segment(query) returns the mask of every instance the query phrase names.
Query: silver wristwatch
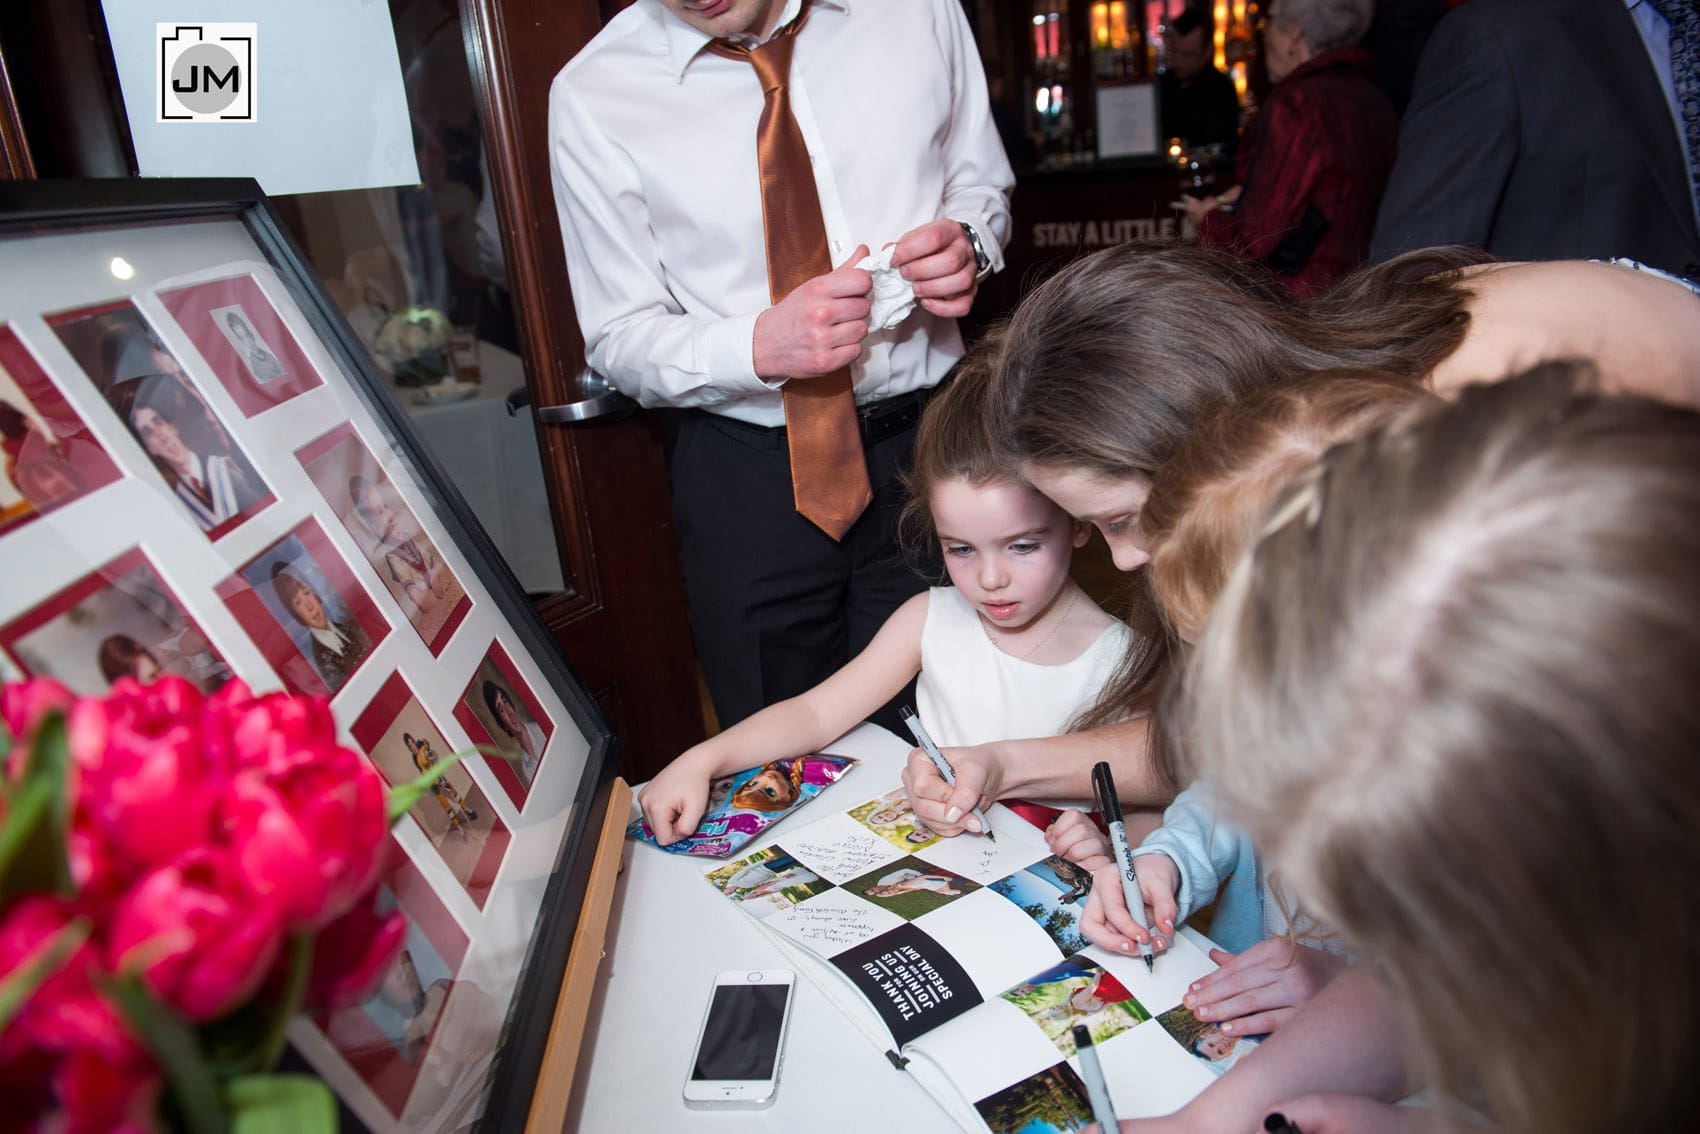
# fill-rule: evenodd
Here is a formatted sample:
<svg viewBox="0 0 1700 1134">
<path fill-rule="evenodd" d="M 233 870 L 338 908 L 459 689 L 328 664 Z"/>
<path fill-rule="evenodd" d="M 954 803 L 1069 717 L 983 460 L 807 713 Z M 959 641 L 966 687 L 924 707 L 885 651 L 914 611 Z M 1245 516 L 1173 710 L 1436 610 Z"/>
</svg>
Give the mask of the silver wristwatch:
<svg viewBox="0 0 1700 1134">
<path fill-rule="evenodd" d="M 976 269 L 976 282 L 982 281 L 991 273 L 992 267 L 991 260 L 977 232 L 972 225 L 967 222 L 958 221 L 969 241 L 973 252 Z"/>
</svg>

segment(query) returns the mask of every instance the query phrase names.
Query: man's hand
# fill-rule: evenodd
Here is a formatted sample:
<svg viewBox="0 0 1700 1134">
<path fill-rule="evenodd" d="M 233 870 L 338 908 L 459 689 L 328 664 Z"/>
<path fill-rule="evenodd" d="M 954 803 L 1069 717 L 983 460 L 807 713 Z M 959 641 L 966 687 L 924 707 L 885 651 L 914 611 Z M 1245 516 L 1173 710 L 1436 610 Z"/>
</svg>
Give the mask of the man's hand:
<svg viewBox="0 0 1700 1134">
<path fill-rule="evenodd" d="M 768 381 L 807 379 L 826 375 L 851 364 L 860 355 L 862 339 L 868 334 L 872 281 L 870 273 L 852 266 L 869 255 L 866 245 L 859 246 L 844 263 L 831 272 L 810 279 L 757 317 L 753 337 L 753 363 L 757 376 Z"/>
<path fill-rule="evenodd" d="M 977 291 L 976 262 L 972 247 L 959 222 L 946 218 L 923 225 L 904 235 L 897 243 L 891 263 L 910 284 L 921 306 L 934 315 L 942 317 L 959 317 L 968 314 Z"/>
</svg>

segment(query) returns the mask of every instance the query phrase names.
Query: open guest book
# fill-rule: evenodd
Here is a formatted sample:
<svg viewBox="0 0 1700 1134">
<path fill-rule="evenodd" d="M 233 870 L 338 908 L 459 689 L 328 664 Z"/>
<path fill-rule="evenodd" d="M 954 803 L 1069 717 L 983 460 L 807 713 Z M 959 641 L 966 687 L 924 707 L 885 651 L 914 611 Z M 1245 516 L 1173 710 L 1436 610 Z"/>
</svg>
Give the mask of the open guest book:
<svg viewBox="0 0 1700 1134">
<path fill-rule="evenodd" d="M 1070 1034 L 1076 1023 L 1089 1027 L 1121 1118 L 1171 1113 L 1204 1088 L 1251 1046 L 1195 1019 L 1181 1001 L 1189 983 L 1215 968 L 1205 952 L 1206 940 L 1187 929 L 1149 973 L 1141 960 L 1090 947 L 1077 926 L 1092 881 L 1088 872 L 1050 854 L 1039 831 L 1000 805 L 988 811 L 997 841 L 969 835 L 944 840 L 921 824 L 900 787 L 767 841 L 764 846 L 707 871 L 704 877 L 754 918 L 802 972 L 942 1104 L 965 1131 L 1076 1131 L 1093 1120 Z"/>
</svg>

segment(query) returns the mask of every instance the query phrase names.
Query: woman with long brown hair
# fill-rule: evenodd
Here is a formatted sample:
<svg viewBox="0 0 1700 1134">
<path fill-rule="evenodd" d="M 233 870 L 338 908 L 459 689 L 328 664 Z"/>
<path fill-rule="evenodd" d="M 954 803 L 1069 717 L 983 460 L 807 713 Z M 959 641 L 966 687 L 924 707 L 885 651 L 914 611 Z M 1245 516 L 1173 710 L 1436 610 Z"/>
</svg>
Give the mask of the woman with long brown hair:
<svg viewBox="0 0 1700 1134">
<path fill-rule="evenodd" d="M 1344 369 L 1371 371 L 1447 396 L 1468 380 L 1497 378 L 1545 360 L 1581 356 L 1595 360 L 1605 389 L 1634 389 L 1676 402 L 1700 404 L 1700 296 L 1673 278 L 1623 265 L 1588 262 L 1501 264 L 1475 249 L 1447 248 L 1418 251 L 1354 273 L 1320 296 L 1302 302 L 1287 294 L 1265 268 L 1216 251 L 1188 246 L 1131 243 L 1082 257 L 1030 292 L 998 335 L 991 356 L 990 415 L 1029 481 L 1072 515 L 1099 527 L 1119 569 L 1134 573 L 1150 559 L 1139 521 L 1154 479 L 1207 409 L 1305 373 Z M 910 761 L 904 780 L 923 822 L 940 834 L 957 834 L 971 806 L 1009 795 L 1043 798 L 1088 798 L 1090 765 L 1108 754 L 1126 802 L 1163 804 L 1175 784 L 1139 713 L 1148 710 L 1165 665 L 1161 638 L 1141 573 L 1131 587 L 1136 650 L 1092 716 L 1091 724 L 1137 715 L 1119 726 L 1042 743 L 990 744 L 946 753 L 958 775 L 954 790 L 923 759 Z"/>
</svg>

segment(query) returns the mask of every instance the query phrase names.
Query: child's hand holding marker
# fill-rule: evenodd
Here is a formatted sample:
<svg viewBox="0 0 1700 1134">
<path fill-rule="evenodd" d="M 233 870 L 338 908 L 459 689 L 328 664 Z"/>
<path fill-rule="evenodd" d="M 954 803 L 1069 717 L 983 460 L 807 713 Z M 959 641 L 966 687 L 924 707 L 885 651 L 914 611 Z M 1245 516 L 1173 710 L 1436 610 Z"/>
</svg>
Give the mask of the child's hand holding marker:
<svg viewBox="0 0 1700 1134">
<path fill-rule="evenodd" d="M 1172 860 L 1162 853 L 1136 856 L 1132 861 L 1138 880 L 1140 893 L 1148 910 L 1149 929 L 1128 912 L 1120 868 L 1113 862 L 1094 871 L 1094 884 L 1081 920 L 1081 930 L 1087 939 L 1104 948 L 1131 955 L 1139 953 L 1141 946 L 1148 944 L 1158 953 L 1165 952 L 1175 933 L 1176 895 L 1179 884 L 1179 872 Z"/>
</svg>

